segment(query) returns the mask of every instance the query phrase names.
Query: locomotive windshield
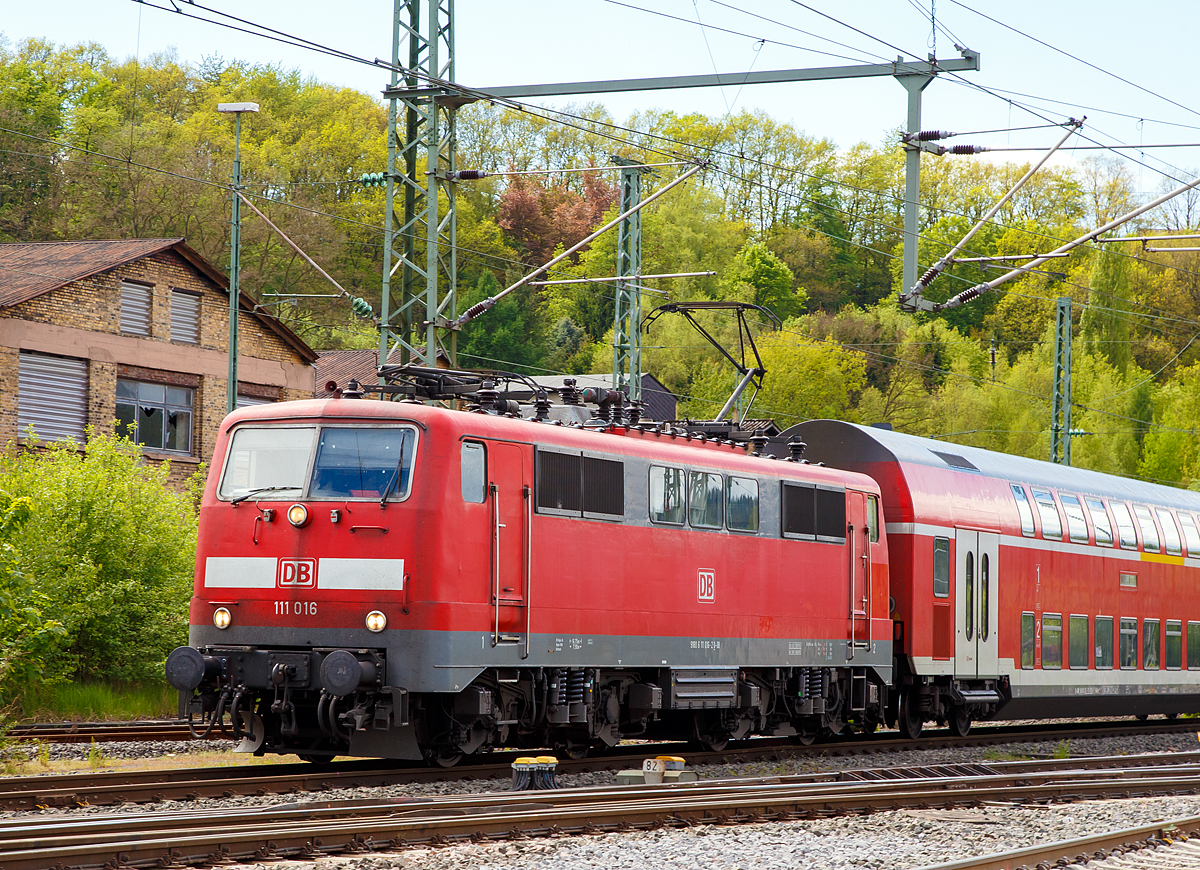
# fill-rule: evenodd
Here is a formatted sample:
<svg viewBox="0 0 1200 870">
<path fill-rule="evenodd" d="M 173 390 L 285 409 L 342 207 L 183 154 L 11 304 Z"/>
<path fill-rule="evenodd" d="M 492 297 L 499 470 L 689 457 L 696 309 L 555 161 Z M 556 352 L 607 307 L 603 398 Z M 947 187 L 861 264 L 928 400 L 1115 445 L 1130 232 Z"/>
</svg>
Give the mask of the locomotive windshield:
<svg viewBox="0 0 1200 870">
<path fill-rule="evenodd" d="M 305 498 L 315 500 L 373 499 L 402 499 L 408 496 L 416 434 L 410 427 L 369 428 L 365 427 L 243 427 L 234 431 L 218 494 L 222 498 L 238 500 L 260 494 L 274 498 Z"/>
</svg>

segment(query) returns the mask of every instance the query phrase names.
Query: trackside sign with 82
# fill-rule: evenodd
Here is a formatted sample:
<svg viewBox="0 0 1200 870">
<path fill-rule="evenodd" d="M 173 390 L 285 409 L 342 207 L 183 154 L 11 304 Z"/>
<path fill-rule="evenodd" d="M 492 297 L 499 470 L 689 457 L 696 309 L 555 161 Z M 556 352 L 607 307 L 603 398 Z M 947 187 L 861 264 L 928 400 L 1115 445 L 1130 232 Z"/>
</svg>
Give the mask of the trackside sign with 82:
<svg viewBox="0 0 1200 870">
<path fill-rule="evenodd" d="M 283 587 L 314 587 L 316 580 L 316 571 L 317 565 L 316 560 L 311 559 L 291 560 L 280 559 L 278 570 L 278 586 Z"/>
<path fill-rule="evenodd" d="M 713 602 L 715 599 L 715 571 L 708 569 L 700 569 L 698 572 L 698 601 L 703 602 Z"/>
</svg>

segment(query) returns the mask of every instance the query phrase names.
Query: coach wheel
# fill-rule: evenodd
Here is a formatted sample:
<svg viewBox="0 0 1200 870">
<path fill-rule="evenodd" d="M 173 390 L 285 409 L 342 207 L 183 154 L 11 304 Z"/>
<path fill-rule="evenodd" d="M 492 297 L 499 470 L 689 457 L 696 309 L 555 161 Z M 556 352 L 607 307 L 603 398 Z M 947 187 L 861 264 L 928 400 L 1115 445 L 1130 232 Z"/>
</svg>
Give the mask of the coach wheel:
<svg viewBox="0 0 1200 870">
<path fill-rule="evenodd" d="M 954 736 L 961 737 L 965 737 L 969 732 L 971 725 L 971 718 L 968 710 L 964 707 L 955 707 L 951 712 L 949 719 L 949 729 Z"/>
<path fill-rule="evenodd" d="M 574 760 L 582 760 L 588 756 L 591 746 L 587 743 L 568 743 L 563 750 L 568 757 Z"/>
<path fill-rule="evenodd" d="M 801 745 L 811 745 L 816 742 L 819 735 L 819 730 L 800 726 L 797 733 L 790 738 L 792 741 Z"/>
<path fill-rule="evenodd" d="M 919 706 L 919 697 L 916 692 L 910 690 L 902 695 L 899 712 L 898 721 L 901 734 L 905 739 L 916 739 L 920 737 L 923 729 L 924 718 Z"/>
<path fill-rule="evenodd" d="M 443 748 L 434 751 L 430 757 L 431 761 L 437 766 L 444 768 L 449 768 L 455 766 L 462 760 L 464 753 L 460 750 L 449 748 Z"/>
<path fill-rule="evenodd" d="M 867 735 L 875 733 L 879 726 L 879 721 L 872 719 L 865 719 L 860 721 L 856 725 L 856 730 L 862 734 Z"/>
</svg>

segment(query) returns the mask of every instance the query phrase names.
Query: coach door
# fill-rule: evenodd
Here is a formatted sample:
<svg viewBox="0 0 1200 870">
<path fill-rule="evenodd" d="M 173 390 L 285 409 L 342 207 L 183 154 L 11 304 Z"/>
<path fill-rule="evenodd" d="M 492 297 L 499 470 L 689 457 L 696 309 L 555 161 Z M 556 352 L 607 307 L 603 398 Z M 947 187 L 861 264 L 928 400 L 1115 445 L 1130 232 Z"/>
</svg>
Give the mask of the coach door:
<svg viewBox="0 0 1200 870">
<path fill-rule="evenodd" d="M 998 675 L 998 583 L 997 568 L 999 536 L 992 533 L 958 529 L 956 533 L 956 621 L 955 674 L 961 677 L 989 677 Z"/>
<path fill-rule="evenodd" d="M 528 630 L 527 594 L 529 582 L 530 556 L 530 515 L 532 511 L 532 457 L 530 448 L 512 444 L 491 442 L 487 445 L 489 453 L 488 472 L 488 497 L 491 503 L 492 539 L 492 565 L 491 592 L 493 645 L 523 642 Z"/>
</svg>

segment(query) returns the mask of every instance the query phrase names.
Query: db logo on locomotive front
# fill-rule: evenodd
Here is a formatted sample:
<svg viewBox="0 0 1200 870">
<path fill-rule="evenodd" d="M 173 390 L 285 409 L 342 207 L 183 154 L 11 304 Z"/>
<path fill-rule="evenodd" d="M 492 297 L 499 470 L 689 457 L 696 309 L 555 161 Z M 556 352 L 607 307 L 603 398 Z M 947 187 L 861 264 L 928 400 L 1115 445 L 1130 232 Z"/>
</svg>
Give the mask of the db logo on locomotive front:
<svg viewBox="0 0 1200 870">
<path fill-rule="evenodd" d="M 315 559 L 279 559 L 277 574 L 277 585 L 281 587 L 316 587 L 317 563 Z"/>
</svg>

